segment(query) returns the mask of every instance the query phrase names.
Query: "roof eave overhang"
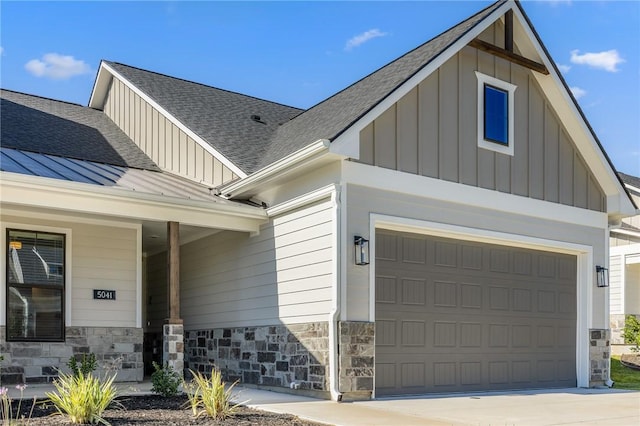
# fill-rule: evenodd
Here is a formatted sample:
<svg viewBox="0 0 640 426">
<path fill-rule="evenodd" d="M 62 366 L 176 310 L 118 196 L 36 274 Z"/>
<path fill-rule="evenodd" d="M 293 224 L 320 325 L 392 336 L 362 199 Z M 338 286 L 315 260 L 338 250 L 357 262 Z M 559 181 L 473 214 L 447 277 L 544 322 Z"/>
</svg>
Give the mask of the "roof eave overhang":
<svg viewBox="0 0 640 426">
<path fill-rule="evenodd" d="M 548 75 L 533 72 L 532 74 L 548 98 L 550 104 L 555 110 L 565 127 L 576 143 L 577 148 L 590 169 L 598 181 L 606 197 L 607 214 L 613 219 L 632 216 L 636 214 L 636 207 L 618 177 L 614 168 L 587 121 L 583 113 L 557 69 L 536 33 L 531 27 L 528 19 L 520 8 L 514 3 L 513 11 L 522 25 L 515 26 L 514 37 L 518 38 L 527 37 L 531 42 L 538 56 L 549 71 Z M 526 52 L 522 52 L 527 57 L 535 52 Z"/>
<path fill-rule="evenodd" d="M 173 221 L 188 225 L 210 228 L 258 233 L 260 225 L 268 219 L 265 210 L 249 206 L 234 205 L 149 194 L 118 188 L 114 188 L 6 172 L 0 172 L 0 189 L 1 199 L 0 206 L 13 206 L 45 209 L 139 221 Z"/>
<path fill-rule="evenodd" d="M 303 148 L 255 172 L 247 177 L 219 187 L 222 196 L 229 199 L 247 199 L 254 195 L 268 185 L 275 185 L 310 167 L 315 167 L 325 161 L 335 160 L 344 158 L 344 156 L 334 154 L 329 151 L 330 142 L 326 139 L 320 139 Z"/>
<path fill-rule="evenodd" d="M 514 39 L 528 37 L 534 47 L 534 51 L 521 53 L 526 57 L 539 56 L 549 71 L 549 75 L 532 72 L 550 100 L 568 131 L 577 143 L 577 147 L 596 177 L 606 196 L 607 213 L 613 222 L 621 218 L 633 216 L 636 210 L 632 201 L 619 180 L 614 169 L 569 91 L 536 34 L 529 25 L 529 21 L 516 2 L 506 2 L 478 23 L 375 106 L 332 141 L 330 152 L 354 159 L 359 159 L 359 134 L 364 128 L 457 53 L 509 10 L 513 10 L 521 25 L 515 26 Z M 588 143 L 579 143 L 584 140 Z"/>
<path fill-rule="evenodd" d="M 111 81 L 113 77 L 111 73 L 104 68 L 104 61 L 101 61 L 94 84 L 92 90 L 88 105 L 91 108 L 95 109 L 102 110 L 104 105 Z"/>
</svg>

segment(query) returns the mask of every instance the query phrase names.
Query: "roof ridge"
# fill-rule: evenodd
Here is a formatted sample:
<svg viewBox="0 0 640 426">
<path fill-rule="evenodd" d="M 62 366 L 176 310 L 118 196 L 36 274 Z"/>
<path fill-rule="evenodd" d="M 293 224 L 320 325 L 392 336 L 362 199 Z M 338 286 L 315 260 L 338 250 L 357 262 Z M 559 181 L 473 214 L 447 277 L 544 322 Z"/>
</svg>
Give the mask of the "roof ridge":
<svg viewBox="0 0 640 426">
<path fill-rule="evenodd" d="M 299 117 L 321 105 L 370 77 L 425 46 L 447 33 L 469 21 L 491 8 L 495 8 L 500 3 L 506 3 L 510 0 L 497 0 L 476 13 L 448 28 L 433 37 L 378 68 L 372 72 L 364 76 L 353 83 L 324 99 L 292 118 L 290 121 L 293 121 Z M 429 61 L 410 75 L 402 82 L 389 92 L 390 94 L 407 81 L 414 75 L 427 65 L 430 61 Z M 451 44 L 455 43 L 456 40 L 444 47 L 441 52 L 447 49 Z M 460 39 L 466 32 L 457 38 Z M 334 138 L 340 135 L 342 132 L 337 135 Z M 358 120 L 359 116 L 354 122 Z"/>
<path fill-rule="evenodd" d="M 295 109 L 302 111 L 305 111 L 305 109 L 266 99 L 255 96 L 242 93 L 235 91 L 213 86 L 207 84 L 173 76 L 159 72 L 150 70 L 114 61 L 104 60 L 101 61 L 107 64 L 113 64 L 122 66 L 163 77 L 169 78 L 171 79 L 212 89 L 260 101 L 267 102 L 272 104 Z"/>
<path fill-rule="evenodd" d="M 43 96 L 31 94 L 14 90 L 4 88 L 0 88 L 0 91 L 4 91 L 9 92 L 16 94 L 33 98 L 36 98 L 44 100 L 56 102 L 65 104 L 79 107 L 93 110 L 93 109 L 84 105 L 74 102 L 51 98 Z"/>
</svg>

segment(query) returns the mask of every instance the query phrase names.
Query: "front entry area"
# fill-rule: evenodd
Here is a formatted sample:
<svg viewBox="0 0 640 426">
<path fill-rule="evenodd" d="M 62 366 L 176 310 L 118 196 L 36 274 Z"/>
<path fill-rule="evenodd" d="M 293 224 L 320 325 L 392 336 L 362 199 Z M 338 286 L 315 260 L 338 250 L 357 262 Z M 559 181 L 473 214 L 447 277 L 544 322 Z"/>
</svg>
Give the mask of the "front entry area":
<svg viewBox="0 0 640 426">
<path fill-rule="evenodd" d="M 576 280 L 577 256 L 542 251 L 377 229 L 375 252 L 376 283 L 375 288 L 375 396 L 448 392 L 571 387 L 576 387 L 576 333 L 577 311 Z"/>
</svg>

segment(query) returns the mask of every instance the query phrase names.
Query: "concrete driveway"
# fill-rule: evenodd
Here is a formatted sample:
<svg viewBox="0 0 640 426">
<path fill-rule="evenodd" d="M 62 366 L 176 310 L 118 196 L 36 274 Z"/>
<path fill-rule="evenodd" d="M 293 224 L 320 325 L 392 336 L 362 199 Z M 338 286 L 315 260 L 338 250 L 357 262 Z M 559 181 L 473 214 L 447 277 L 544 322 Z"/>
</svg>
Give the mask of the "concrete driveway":
<svg viewBox="0 0 640 426">
<path fill-rule="evenodd" d="M 328 424 L 348 426 L 391 425 L 395 426 L 426 425 L 587 425 L 635 426 L 640 425 L 640 392 L 605 389 L 561 389 L 551 390 L 481 393 L 382 399 L 372 401 L 339 403 L 271 392 L 244 388 L 239 396 L 239 400 L 249 400 L 248 405 L 261 410 L 293 414 L 305 419 Z"/>
</svg>

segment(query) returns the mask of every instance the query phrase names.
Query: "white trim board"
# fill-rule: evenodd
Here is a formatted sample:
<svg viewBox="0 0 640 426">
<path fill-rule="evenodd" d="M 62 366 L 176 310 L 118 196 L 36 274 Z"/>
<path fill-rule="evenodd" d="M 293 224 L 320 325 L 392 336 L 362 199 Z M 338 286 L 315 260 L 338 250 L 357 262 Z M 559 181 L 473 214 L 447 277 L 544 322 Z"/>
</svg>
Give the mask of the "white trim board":
<svg viewBox="0 0 640 426">
<path fill-rule="evenodd" d="M 494 210 L 529 217 L 603 229 L 607 229 L 607 215 L 604 213 L 530 198 L 423 176 L 400 172 L 350 161 L 345 161 L 343 165 L 343 171 L 342 176 L 343 182 L 361 186 L 449 202 L 462 205 Z"/>
<path fill-rule="evenodd" d="M 577 274 L 576 278 L 577 294 L 576 351 L 576 371 L 578 387 L 588 387 L 590 378 L 589 345 L 589 330 L 592 326 L 593 272 L 594 268 L 593 251 L 591 246 L 572 243 L 479 229 L 428 221 L 371 213 L 369 223 L 370 254 L 369 277 L 369 321 L 375 322 L 375 261 L 376 229 L 387 229 L 397 231 L 415 233 L 496 244 L 576 255 L 577 259 Z"/>
</svg>

